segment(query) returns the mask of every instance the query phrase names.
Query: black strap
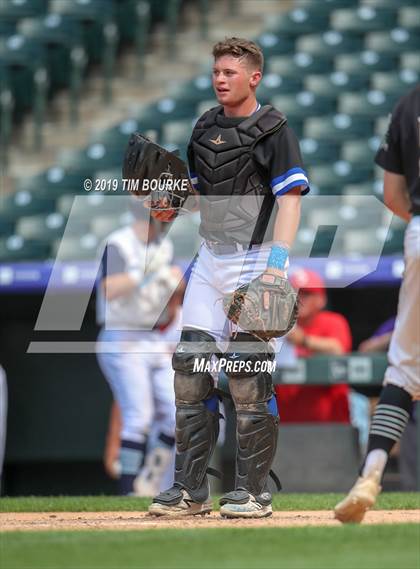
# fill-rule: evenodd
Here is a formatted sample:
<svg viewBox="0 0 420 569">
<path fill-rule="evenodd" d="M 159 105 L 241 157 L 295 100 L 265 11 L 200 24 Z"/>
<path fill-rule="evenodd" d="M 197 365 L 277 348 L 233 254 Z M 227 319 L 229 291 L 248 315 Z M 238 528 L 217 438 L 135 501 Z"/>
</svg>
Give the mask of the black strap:
<svg viewBox="0 0 420 569">
<path fill-rule="evenodd" d="M 269 474 L 271 478 L 275 484 L 276 487 L 279 492 L 282 490 L 282 486 L 280 480 L 273 470 L 270 470 Z"/>
<path fill-rule="evenodd" d="M 209 467 L 206 469 L 206 473 L 219 479 L 220 480 L 222 480 L 222 474 L 217 470 L 211 467 Z"/>
</svg>

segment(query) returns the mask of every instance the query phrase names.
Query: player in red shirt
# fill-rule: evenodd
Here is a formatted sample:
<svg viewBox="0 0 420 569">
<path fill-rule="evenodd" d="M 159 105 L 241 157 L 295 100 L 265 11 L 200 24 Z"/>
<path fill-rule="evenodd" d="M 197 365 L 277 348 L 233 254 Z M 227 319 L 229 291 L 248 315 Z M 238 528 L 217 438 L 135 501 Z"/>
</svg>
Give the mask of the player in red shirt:
<svg viewBox="0 0 420 569">
<path fill-rule="evenodd" d="M 291 282 L 295 289 L 299 289 L 299 314 L 297 324 L 286 338 L 295 345 L 297 357 L 308 357 L 318 354 L 340 355 L 351 351 L 352 345 L 352 339 L 349 326 L 345 318 L 341 314 L 325 310 L 327 299 L 324 281 L 316 272 L 300 268 L 291 278 Z M 333 422 L 350 423 L 349 400 L 349 388 L 346 383 L 328 386 L 276 385 L 277 402 L 282 422 Z"/>
</svg>

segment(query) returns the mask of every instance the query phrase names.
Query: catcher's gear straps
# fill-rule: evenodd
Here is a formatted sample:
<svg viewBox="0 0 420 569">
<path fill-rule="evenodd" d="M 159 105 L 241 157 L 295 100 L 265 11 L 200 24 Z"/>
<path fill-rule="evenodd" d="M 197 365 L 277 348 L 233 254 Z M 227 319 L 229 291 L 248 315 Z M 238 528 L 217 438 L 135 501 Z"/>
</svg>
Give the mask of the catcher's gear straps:
<svg viewBox="0 0 420 569">
<path fill-rule="evenodd" d="M 175 483 L 179 486 L 185 488 L 193 499 L 198 502 L 204 502 L 209 496 L 209 487 L 207 477 L 207 469 L 218 438 L 219 424 L 218 397 L 214 392 L 214 384 L 212 376 L 208 372 L 194 373 L 194 359 L 199 358 L 211 359 L 214 351 L 215 339 L 204 331 L 197 330 L 183 329 L 179 343 L 173 357 L 173 367 L 175 371 L 176 419 L 176 443 L 177 449 L 175 471 Z"/>
</svg>

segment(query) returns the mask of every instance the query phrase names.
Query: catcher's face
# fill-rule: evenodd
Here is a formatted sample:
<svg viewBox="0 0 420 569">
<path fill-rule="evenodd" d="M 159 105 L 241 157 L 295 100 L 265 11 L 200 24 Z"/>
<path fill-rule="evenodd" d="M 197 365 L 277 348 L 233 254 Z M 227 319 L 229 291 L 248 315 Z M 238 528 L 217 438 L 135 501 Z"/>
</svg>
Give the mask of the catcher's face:
<svg viewBox="0 0 420 569">
<path fill-rule="evenodd" d="M 253 70 L 248 67 L 246 61 L 235 58 L 229 55 L 225 55 L 217 59 L 214 64 L 212 76 L 213 86 L 218 102 L 224 106 L 232 107 L 239 106 L 245 102 L 248 98 L 255 97 L 255 91 L 258 84 L 261 79 L 261 72 L 257 70 Z"/>
</svg>

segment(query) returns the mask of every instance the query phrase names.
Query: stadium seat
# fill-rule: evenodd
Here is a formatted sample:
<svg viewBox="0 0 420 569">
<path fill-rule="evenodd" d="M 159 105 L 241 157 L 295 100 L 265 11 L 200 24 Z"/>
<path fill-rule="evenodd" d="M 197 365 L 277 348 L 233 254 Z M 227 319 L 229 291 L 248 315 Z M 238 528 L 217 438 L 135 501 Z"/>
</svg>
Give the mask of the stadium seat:
<svg viewBox="0 0 420 569">
<path fill-rule="evenodd" d="M 355 163 L 366 164 L 373 164 L 374 159 L 381 142 L 381 137 L 375 136 L 365 140 L 348 141 L 343 143 L 341 149 L 341 159 Z"/>
<path fill-rule="evenodd" d="M 393 71 L 397 68 L 398 62 L 397 54 L 390 54 L 382 53 L 372 50 L 366 50 L 361 52 L 350 54 L 340 54 L 335 57 L 334 63 L 336 71 L 343 71 L 349 74 L 367 75 L 369 77 L 373 72 L 380 71 Z"/>
<path fill-rule="evenodd" d="M 21 235 L 12 235 L 9 237 L 0 239 L 0 259 L 4 262 L 12 262 L 42 260 L 47 260 L 50 256 L 50 247 L 49 243 L 45 241 L 25 240 Z"/>
<path fill-rule="evenodd" d="M 420 32 L 415 32 L 403 27 L 399 27 L 388 31 L 374 32 L 367 34 L 365 42 L 366 49 L 375 51 L 384 54 L 398 54 L 412 50 L 414 51 L 419 49 L 420 43 Z"/>
<path fill-rule="evenodd" d="M 65 228 L 69 233 L 78 234 L 85 232 L 88 228 L 88 223 L 74 219 L 66 229 L 67 218 L 58 212 L 54 212 L 49 214 L 44 215 L 24 216 L 19 219 L 16 224 L 15 231 L 17 235 L 21 235 L 24 239 L 29 240 L 33 239 L 50 241 L 63 235 Z"/>
<path fill-rule="evenodd" d="M 340 160 L 330 164 L 322 164 L 318 166 L 312 166 L 309 170 L 309 180 L 318 186 L 321 194 L 325 194 L 338 195 L 342 193 L 343 186 L 354 183 L 363 182 L 372 177 L 373 169 L 373 164 L 367 164 L 353 163 L 344 160 Z"/>
<path fill-rule="evenodd" d="M 317 6 L 308 4 L 306 7 L 300 7 L 287 11 L 281 12 L 277 15 L 271 15 L 267 18 L 266 23 L 267 29 L 281 36 L 299 36 L 303 34 L 308 34 L 323 30 L 328 26 L 328 14 L 322 11 L 317 9 Z"/>
<path fill-rule="evenodd" d="M 306 138 L 300 139 L 300 147 L 305 167 L 321 164 L 321 163 L 335 161 L 339 159 L 339 145 L 333 142 L 329 142 L 322 139 Z"/>
<path fill-rule="evenodd" d="M 9 195 L 2 200 L 0 207 L 0 215 L 10 220 L 16 220 L 22 216 L 31 215 L 41 213 L 48 213 L 54 210 L 54 200 L 47 198 L 41 198 L 28 191 L 22 190 Z"/>
<path fill-rule="evenodd" d="M 258 87 L 257 93 L 257 97 L 261 104 L 266 104 L 270 102 L 273 96 L 290 93 L 297 93 L 302 90 L 302 80 L 299 78 L 288 77 L 273 73 L 269 73 L 264 75 L 262 80 Z"/>
<path fill-rule="evenodd" d="M 192 259 L 198 251 L 202 239 L 198 233 L 199 219 L 199 215 L 195 213 L 195 214 L 185 216 L 181 216 L 172 223 L 167 234 L 174 244 L 174 254 L 176 258 Z"/>
<path fill-rule="evenodd" d="M 305 89 L 319 95 L 325 95 L 336 96 L 344 92 L 353 91 L 355 92 L 369 88 L 369 78 L 367 75 L 351 74 L 341 71 L 336 71 L 327 75 L 322 74 L 307 75 L 304 80 Z"/>
<path fill-rule="evenodd" d="M 286 37 L 277 33 L 271 33 L 267 31 L 259 36 L 257 39 L 257 43 L 261 46 L 265 58 L 268 58 L 272 56 L 284 54 L 293 54 L 295 47 L 295 43 L 293 38 Z"/>
<path fill-rule="evenodd" d="M 328 117 L 315 117 L 306 119 L 304 127 L 304 136 L 312 138 L 337 141 L 341 141 L 369 137 L 372 133 L 372 122 L 360 117 L 352 117 L 346 114 L 338 114 Z"/>
<path fill-rule="evenodd" d="M 404 28 L 409 29 L 414 29 L 420 32 L 420 5 L 415 6 L 403 6 L 399 9 L 398 16 L 398 25 Z"/>
<path fill-rule="evenodd" d="M 98 62 L 101 60 L 104 41 L 103 29 L 105 24 L 113 19 L 114 9 L 113 2 L 104 2 L 101 0 L 81 0 L 70 2 L 67 0 L 52 0 L 50 6 L 50 11 L 54 14 L 59 14 L 63 19 L 71 25 L 76 21 L 81 27 L 84 46 L 91 62 Z"/>
<path fill-rule="evenodd" d="M 57 211 L 64 216 L 74 215 L 76 220 L 90 220 L 100 215 L 105 215 L 118 217 L 128 211 L 128 195 L 122 196 L 105 195 L 101 192 L 97 193 L 86 194 L 86 196 L 77 197 L 76 201 L 74 195 L 65 195 L 60 197 L 57 203 Z"/>
<path fill-rule="evenodd" d="M 75 149 L 67 149 L 60 151 L 58 159 L 58 164 L 68 171 L 73 172 L 86 173 L 86 177 L 92 175 L 96 170 L 121 166 L 125 147 L 114 147 L 109 148 L 101 143 L 92 143 L 83 150 Z"/>
<path fill-rule="evenodd" d="M 91 260 L 95 259 L 98 250 L 99 242 L 96 236 L 90 233 L 87 233 L 78 237 L 69 237 L 65 239 L 58 239 L 53 242 L 52 249 L 52 254 L 53 258 L 59 258 L 60 261 L 78 261 Z"/>
<path fill-rule="evenodd" d="M 336 108 L 336 98 L 326 95 L 316 95 L 309 91 L 303 91 L 295 95 L 278 95 L 272 98 L 272 104 L 292 120 L 295 118 L 302 120 L 312 116 L 331 114 L 335 112 Z"/>
<path fill-rule="evenodd" d="M 206 75 L 202 74 L 189 81 L 176 83 L 168 92 L 169 96 L 194 106 L 204 99 L 210 99 L 214 97 L 214 92 L 210 75 Z"/>
<path fill-rule="evenodd" d="M 117 148 L 125 148 L 132 133 L 140 131 L 140 124 L 135 118 L 129 118 L 111 127 L 104 130 L 92 130 L 89 140 L 90 144 L 98 143 L 102 144 L 108 148 L 116 149 Z M 146 135 L 146 131 L 142 129 L 142 133 Z"/>
<path fill-rule="evenodd" d="M 359 0 L 323 0 L 323 2 L 317 2 L 316 9 L 325 13 L 330 14 L 333 10 L 345 8 L 356 7 L 359 5 Z M 294 6 L 302 8 L 314 7 L 313 0 L 294 0 Z"/>
<path fill-rule="evenodd" d="M 381 238 L 378 229 L 353 229 L 349 228 L 344 232 L 343 242 L 343 246 L 345 254 L 356 253 L 362 255 L 368 255 L 378 251 L 380 247 Z"/>
<path fill-rule="evenodd" d="M 162 127 L 167 121 L 194 118 L 194 113 L 190 102 L 172 98 L 173 97 L 165 97 L 152 104 L 145 107 L 137 114 L 135 118 L 139 125 L 139 130 L 142 132 L 149 129 L 156 130 L 160 136 Z"/>
<path fill-rule="evenodd" d="M 297 40 L 296 45 L 296 50 L 317 55 L 333 56 L 338 54 L 349 53 L 362 50 L 364 46 L 363 34 L 349 33 L 343 33 L 332 29 L 319 34 L 304 35 Z"/>
<path fill-rule="evenodd" d="M 405 71 L 405 69 L 414 71 L 420 74 L 420 59 L 418 51 L 411 51 L 406 53 L 402 53 L 400 57 L 400 69 Z"/>
<path fill-rule="evenodd" d="M 379 136 L 380 138 L 384 137 L 387 131 L 389 124 L 389 116 L 381 116 L 383 117 L 379 117 L 375 120 L 374 127 L 374 135 Z"/>
<path fill-rule="evenodd" d="M 13 232 L 14 226 L 15 225 L 14 220 L 10 219 L 7 215 L 8 214 L 1 214 L 0 212 L 0 237 L 10 236 Z"/>
<path fill-rule="evenodd" d="M 372 6 L 378 8 L 384 7 L 387 8 L 392 7 L 397 8 L 401 8 L 401 4 L 402 4 L 401 0 L 368 0 L 370 6 Z M 407 6 L 418 6 L 418 0 L 404 0 L 404 5 Z"/>
<path fill-rule="evenodd" d="M 415 86 L 420 80 L 420 73 L 410 69 L 405 69 L 394 73 L 384 73 L 382 72 L 374 73 L 371 78 L 371 84 L 373 89 L 380 90 L 389 95 L 395 98 L 399 97 Z"/>
<path fill-rule="evenodd" d="M 268 64 L 270 72 L 280 74 L 278 75 L 292 76 L 302 80 L 307 74 L 314 73 L 328 73 L 333 71 L 333 57 L 321 56 L 314 57 L 310 53 L 302 52 L 297 52 L 293 55 L 287 56 L 274 56 L 269 59 Z"/>
<path fill-rule="evenodd" d="M 335 10 L 331 15 L 331 27 L 339 31 L 348 32 L 364 33 L 379 30 L 389 29 L 397 24 L 397 12 L 395 9 L 382 7 L 374 7 L 367 5 L 362 5 L 357 8 L 343 9 Z"/>
<path fill-rule="evenodd" d="M 121 228 L 129 223 L 129 218 L 127 213 L 116 216 L 117 215 L 98 216 L 93 219 L 90 224 L 90 233 L 94 234 L 98 239 L 98 241 L 101 241 L 107 237 L 111 233 L 116 230 Z"/>
<path fill-rule="evenodd" d="M 382 193 L 382 182 L 378 180 L 374 181 L 364 182 L 363 183 L 344 185 L 342 193 L 343 197 L 343 201 L 345 202 L 346 196 L 351 197 L 355 196 L 374 195 L 380 196 Z"/>
<path fill-rule="evenodd" d="M 19 191 L 28 191 L 36 198 L 46 198 L 54 200 L 64 194 L 85 194 L 83 187 L 83 182 L 86 177 L 82 174 L 69 172 L 60 166 L 56 165 L 44 171 L 40 174 L 32 176 L 25 176 L 16 180 L 16 189 Z"/>
<path fill-rule="evenodd" d="M 359 116 L 366 117 L 376 117 L 385 116 L 392 111 L 393 106 L 397 99 L 396 95 L 387 94 L 379 90 L 370 90 L 363 93 L 344 93 L 338 96 L 338 111 L 355 117 Z"/>
<path fill-rule="evenodd" d="M 21 21 L 18 27 L 20 33 L 29 40 L 37 41 L 44 46 L 46 53 L 46 63 L 49 73 L 50 87 L 50 91 L 54 91 L 69 84 L 71 69 L 71 61 L 70 54 L 73 47 L 82 44 L 82 37 L 81 28 L 77 22 L 65 23 L 61 15 L 57 14 L 49 14 L 41 19 L 25 19 Z"/>
</svg>

